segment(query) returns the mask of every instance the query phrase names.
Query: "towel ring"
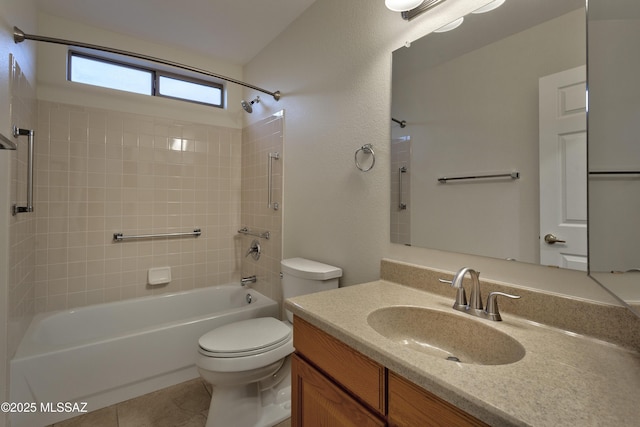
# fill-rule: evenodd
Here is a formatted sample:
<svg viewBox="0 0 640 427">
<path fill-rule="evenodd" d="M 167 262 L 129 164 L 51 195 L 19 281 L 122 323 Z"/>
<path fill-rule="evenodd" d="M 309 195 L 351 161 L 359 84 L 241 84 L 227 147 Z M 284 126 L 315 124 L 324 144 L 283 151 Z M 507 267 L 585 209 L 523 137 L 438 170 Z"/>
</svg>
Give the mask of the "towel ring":
<svg viewBox="0 0 640 427">
<path fill-rule="evenodd" d="M 356 167 L 361 171 L 366 172 L 370 170 L 374 167 L 375 163 L 375 153 L 372 148 L 372 144 L 366 144 L 357 150 L 356 150 L 354 158 Z M 362 152 L 371 154 L 372 160 L 371 164 L 368 168 L 364 168 L 358 161 L 358 152 Z"/>
</svg>

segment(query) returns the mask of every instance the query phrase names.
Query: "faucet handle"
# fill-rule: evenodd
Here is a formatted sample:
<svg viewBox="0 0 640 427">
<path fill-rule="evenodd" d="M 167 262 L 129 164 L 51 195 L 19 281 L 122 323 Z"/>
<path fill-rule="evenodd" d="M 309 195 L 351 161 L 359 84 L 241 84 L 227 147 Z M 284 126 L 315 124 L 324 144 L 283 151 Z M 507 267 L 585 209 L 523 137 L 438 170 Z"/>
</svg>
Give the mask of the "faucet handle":
<svg viewBox="0 0 640 427">
<path fill-rule="evenodd" d="M 439 282 L 448 284 L 453 287 L 457 288 L 456 299 L 453 308 L 457 309 L 460 307 L 465 307 L 469 304 L 467 304 L 466 294 L 464 289 L 461 285 L 460 287 L 454 285 L 453 280 L 448 280 L 440 278 Z"/>
<path fill-rule="evenodd" d="M 513 299 L 518 299 L 522 297 L 515 295 L 509 294 L 501 292 L 492 292 L 488 294 L 487 302 L 487 306 L 485 311 L 487 316 L 490 320 L 500 321 L 501 318 L 498 307 L 497 298 L 498 296 L 502 296 L 507 297 Z"/>
</svg>

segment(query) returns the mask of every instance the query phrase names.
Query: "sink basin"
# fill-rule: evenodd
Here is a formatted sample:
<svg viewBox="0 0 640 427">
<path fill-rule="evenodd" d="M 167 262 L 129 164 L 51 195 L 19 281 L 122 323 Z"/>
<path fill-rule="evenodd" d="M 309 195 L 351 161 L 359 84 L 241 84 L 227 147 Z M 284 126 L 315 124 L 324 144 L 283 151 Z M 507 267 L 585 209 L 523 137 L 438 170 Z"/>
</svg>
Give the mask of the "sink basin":
<svg viewBox="0 0 640 427">
<path fill-rule="evenodd" d="M 408 306 L 393 306 L 376 310 L 370 313 L 367 319 L 368 324 L 378 333 L 390 340 L 414 350 L 434 357 L 462 363 L 485 365 L 499 365 L 513 363 L 523 358 L 525 354 L 525 349 L 520 343 L 508 335 L 485 324 L 479 320 L 437 310 Z"/>
</svg>

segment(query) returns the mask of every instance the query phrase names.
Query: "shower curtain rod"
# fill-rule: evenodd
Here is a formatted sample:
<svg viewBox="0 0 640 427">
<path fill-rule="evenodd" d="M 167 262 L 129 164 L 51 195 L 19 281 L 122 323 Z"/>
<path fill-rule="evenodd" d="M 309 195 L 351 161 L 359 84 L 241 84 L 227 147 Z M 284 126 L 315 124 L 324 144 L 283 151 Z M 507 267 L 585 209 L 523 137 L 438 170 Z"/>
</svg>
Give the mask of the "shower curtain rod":
<svg viewBox="0 0 640 427">
<path fill-rule="evenodd" d="M 228 77 L 217 74 L 201 69 L 183 64 L 146 55 L 112 48 L 74 41 L 35 35 L 25 33 L 17 27 L 14 26 L 14 41 L 16 44 L 28 40 L 38 41 L 90 49 L 102 51 L 136 58 L 174 67 L 223 80 L 265 93 L 273 97 L 277 102 L 281 97 L 280 91 L 272 92 L 256 86 Z"/>
</svg>

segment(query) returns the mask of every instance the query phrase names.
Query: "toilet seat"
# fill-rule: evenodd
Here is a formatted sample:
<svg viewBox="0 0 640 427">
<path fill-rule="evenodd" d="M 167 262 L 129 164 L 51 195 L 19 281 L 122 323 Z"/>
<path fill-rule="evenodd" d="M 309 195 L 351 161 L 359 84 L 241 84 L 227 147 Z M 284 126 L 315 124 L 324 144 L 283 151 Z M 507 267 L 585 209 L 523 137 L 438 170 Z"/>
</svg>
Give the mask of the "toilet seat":
<svg viewBox="0 0 640 427">
<path fill-rule="evenodd" d="M 200 353 L 208 357 L 227 358 L 245 357 L 265 353 L 282 346 L 291 340 L 292 334 L 291 328 L 287 327 L 283 322 L 271 317 L 263 317 L 239 321 L 219 327 L 201 336 L 199 340 Z"/>
</svg>

